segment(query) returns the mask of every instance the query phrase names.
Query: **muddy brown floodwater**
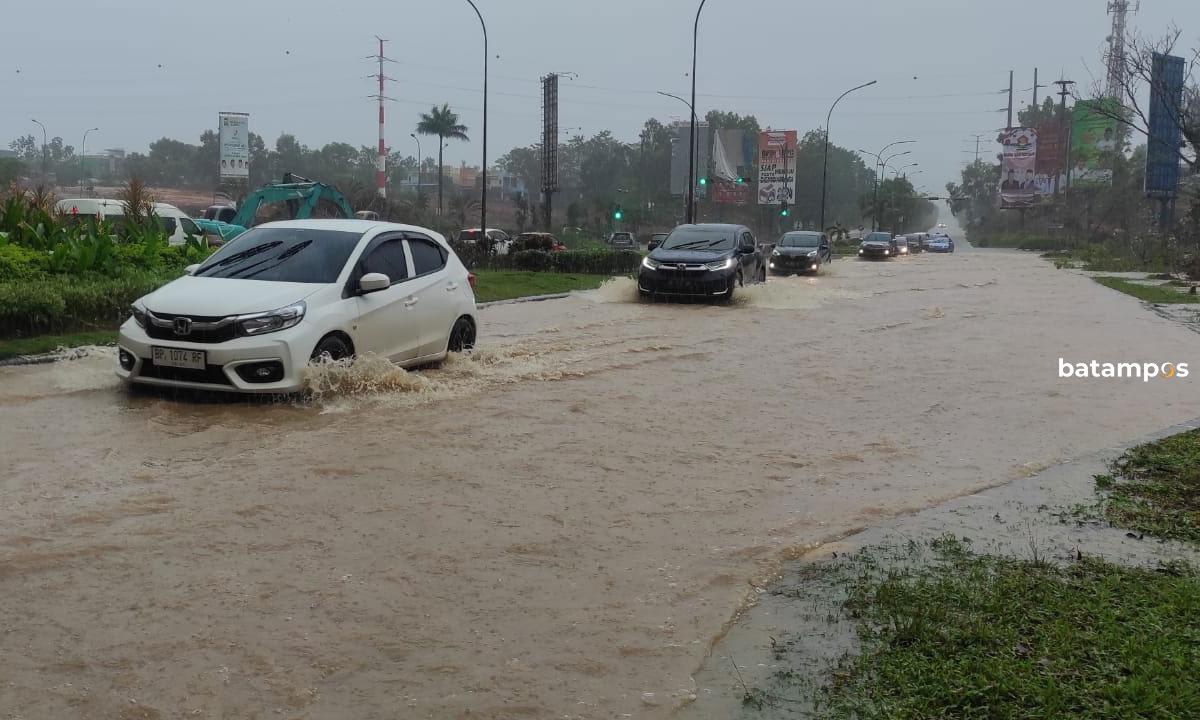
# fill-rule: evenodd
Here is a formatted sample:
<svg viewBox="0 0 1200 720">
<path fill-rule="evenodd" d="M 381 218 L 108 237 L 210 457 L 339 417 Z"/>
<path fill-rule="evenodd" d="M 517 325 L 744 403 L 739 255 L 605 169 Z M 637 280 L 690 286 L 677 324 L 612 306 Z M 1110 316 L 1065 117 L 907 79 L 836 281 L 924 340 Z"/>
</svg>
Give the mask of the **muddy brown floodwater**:
<svg viewBox="0 0 1200 720">
<path fill-rule="evenodd" d="M 1027 475 L 1035 469 L 1200 416 L 1196 380 L 1062 380 L 1057 360 L 1198 362 L 1200 336 L 1114 292 L 1026 253 L 965 251 L 885 263 L 835 262 L 825 277 L 773 280 L 732 307 L 637 304 L 628 281 L 560 301 L 495 307 L 482 312 L 481 350 L 436 370 L 409 374 L 372 362 L 314 373 L 311 401 L 275 404 L 127 393 L 111 375 L 111 354 L 52 366 L 0 369 L 0 716 L 7 718 L 664 718 L 693 696 L 695 672 L 716 639 L 784 559 L 880 519 Z"/>
</svg>

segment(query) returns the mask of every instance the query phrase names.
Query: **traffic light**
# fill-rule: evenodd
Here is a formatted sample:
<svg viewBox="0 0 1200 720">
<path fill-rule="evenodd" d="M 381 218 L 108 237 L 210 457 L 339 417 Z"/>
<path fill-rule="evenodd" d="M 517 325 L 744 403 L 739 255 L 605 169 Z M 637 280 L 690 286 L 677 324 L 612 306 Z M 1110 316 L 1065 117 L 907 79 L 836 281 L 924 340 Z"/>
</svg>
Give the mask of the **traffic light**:
<svg viewBox="0 0 1200 720">
<path fill-rule="evenodd" d="M 700 177 L 699 180 L 699 185 L 703 187 L 706 186 L 708 181 L 706 177 Z"/>
<path fill-rule="evenodd" d="M 789 217 L 790 213 L 787 201 L 783 201 L 781 205 L 780 216 L 784 218 Z"/>
<path fill-rule="evenodd" d="M 621 207 L 617 206 L 613 213 L 613 220 L 619 221 L 623 219 L 623 211 Z"/>
<path fill-rule="evenodd" d="M 745 180 L 745 178 L 741 176 L 740 176 L 736 178 L 736 183 L 739 184 L 744 184 Z"/>
</svg>

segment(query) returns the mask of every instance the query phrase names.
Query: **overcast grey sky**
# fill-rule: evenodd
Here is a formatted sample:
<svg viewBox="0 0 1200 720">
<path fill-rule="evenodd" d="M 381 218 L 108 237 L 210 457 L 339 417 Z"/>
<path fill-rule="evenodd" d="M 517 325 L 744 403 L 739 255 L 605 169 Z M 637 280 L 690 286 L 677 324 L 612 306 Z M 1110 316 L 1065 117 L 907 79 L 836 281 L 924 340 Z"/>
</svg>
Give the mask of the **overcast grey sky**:
<svg viewBox="0 0 1200 720">
<path fill-rule="evenodd" d="M 388 39 L 389 72 L 389 146 L 416 155 L 411 133 L 419 111 L 445 101 L 458 111 L 477 142 L 481 125 L 481 32 L 466 0 L 339 0 L 209 0 L 198 4 L 153 0 L 67 0 L 53 3 L 4 0 L 0 24 L 0 143 L 38 130 L 32 116 L 77 148 L 85 128 L 100 127 L 87 141 L 92 148 L 117 147 L 141 151 L 161 135 L 195 142 L 224 109 L 251 113 L 251 128 L 271 144 L 282 131 L 313 147 L 335 140 L 370 146 L 377 135 L 370 61 L 376 33 Z M 926 170 L 913 180 L 934 192 L 956 177 L 971 135 L 1001 128 L 1008 69 L 1016 70 L 1017 104 L 1028 100 L 1035 65 L 1046 83 L 1064 74 L 1086 86 L 1104 74 L 1100 54 L 1110 23 L 1101 0 L 709 0 L 702 16 L 697 105 L 701 113 L 714 108 L 756 115 L 764 126 L 805 131 L 823 125 L 830 102 L 846 88 L 874 79 L 879 83 L 846 99 L 834 114 L 832 140 L 851 149 L 877 149 L 895 139 L 915 139 L 912 158 Z M 604 129 L 632 142 L 648 116 L 667 122 L 687 115 L 683 104 L 654 94 L 658 90 L 687 95 L 695 0 L 476 0 L 489 23 L 491 50 L 489 158 L 538 139 L 540 122 L 539 76 L 551 71 L 579 73 L 562 83 L 560 124 L 589 134 Z M 1200 45 L 1200 1 L 1146 0 L 1130 26 L 1153 37 L 1178 24 L 1188 48 Z M 480 146 L 476 142 L 451 144 L 446 161 L 479 164 Z M 435 141 L 426 141 L 422 150 L 431 156 Z"/>
</svg>

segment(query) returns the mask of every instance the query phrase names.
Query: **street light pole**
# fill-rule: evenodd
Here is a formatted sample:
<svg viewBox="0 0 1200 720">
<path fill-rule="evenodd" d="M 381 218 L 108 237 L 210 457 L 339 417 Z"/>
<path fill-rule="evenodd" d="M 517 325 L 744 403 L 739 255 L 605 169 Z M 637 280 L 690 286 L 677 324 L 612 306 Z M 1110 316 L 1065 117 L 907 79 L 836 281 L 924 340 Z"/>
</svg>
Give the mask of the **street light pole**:
<svg viewBox="0 0 1200 720">
<path fill-rule="evenodd" d="M 873 210 L 873 230 L 878 230 L 878 200 L 879 174 L 884 170 L 880 166 L 885 165 L 882 156 L 883 152 L 896 145 L 916 143 L 916 140 L 904 140 L 892 142 L 886 145 L 877 153 L 872 153 L 866 152 L 863 154 L 873 155 L 877 160 L 874 189 Z"/>
<path fill-rule="evenodd" d="M 91 128 L 84 132 L 81 145 L 80 160 L 81 175 L 80 178 L 80 195 L 82 196 L 84 192 L 85 172 L 86 141 L 89 133 L 95 131 L 99 131 L 99 128 Z"/>
<path fill-rule="evenodd" d="M 43 183 L 48 176 L 48 172 L 47 168 L 48 162 L 48 144 L 46 127 L 39 121 L 37 119 L 31 118 L 32 122 L 33 122 L 41 127 L 43 133 L 42 156 L 42 167 Z"/>
<path fill-rule="evenodd" d="M 829 134 L 831 118 L 833 111 L 841 100 L 849 94 L 857 90 L 876 84 L 877 81 L 873 80 L 869 82 L 846 91 L 835 100 L 828 113 L 825 128 L 825 138 L 824 155 L 822 179 L 822 190 L 819 231 L 823 233 L 826 229 L 825 222 L 828 158 L 830 142 Z"/>
<path fill-rule="evenodd" d="M 482 175 L 481 221 L 480 229 L 483 237 L 487 237 L 487 225 L 486 221 L 487 213 L 487 141 L 488 119 L 488 41 L 486 24 L 474 1 L 467 0 L 478 16 L 483 30 L 484 40 L 484 73 L 483 96 L 483 155 L 481 171 Z"/>
<path fill-rule="evenodd" d="M 689 105 L 692 110 L 691 115 L 689 151 L 689 173 L 687 219 L 688 224 L 694 223 L 695 184 L 696 180 L 695 171 L 696 139 L 696 115 L 694 110 L 696 99 L 696 78 L 698 43 L 698 25 L 701 13 L 708 0 L 701 0 L 695 18 L 693 40 L 693 57 L 691 77 L 691 101 Z"/>
<path fill-rule="evenodd" d="M 657 94 L 674 99 L 678 100 L 689 108 L 690 116 L 690 121 L 693 127 L 696 121 L 696 113 L 693 104 L 683 98 L 673 94 L 657 90 Z M 693 203 L 693 198 L 689 189 L 688 199 L 688 207 L 685 215 L 687 223 L 691 223 L 695 220 L 692 213 Z M 690 145 L 691 155 L 689 162 L 692 162 L 696 153 L 696 146 L 693 134 Z M 689 188 L 694 185 L 694 180 L 691 175 L 691 168 L 689 171 Z"/>
<path fill-rule="evenodd" d="M 875 230 L 878 230 L 878 215 L 879 213 L 878 200 L 879 177 L 877 173 L 876 182 L 874 204 L 874 212 L 873 225 Z M 902 151 L 888 156 L 886 160 L 882 160 L 880 171 L 885 175 L 888 166 L 892 159 L 906 155 L 911 154 L 911 151 Z M 890 147 L 894 145 L 907 143 L 916 141 L 900 141 L 902 142 L 893 143 L 885 147 Z"/>
<path fill-rule="evenodd" d="M 421 187 L 423 161 L 421 147 L 419 137 L 414 133 L 410 133 L 410 135 L 416 142 L 418 150 L 418 169 L 417 186 L 416 190 L 418 199 L 419 202 L 422 194 Z"/>
</svg>

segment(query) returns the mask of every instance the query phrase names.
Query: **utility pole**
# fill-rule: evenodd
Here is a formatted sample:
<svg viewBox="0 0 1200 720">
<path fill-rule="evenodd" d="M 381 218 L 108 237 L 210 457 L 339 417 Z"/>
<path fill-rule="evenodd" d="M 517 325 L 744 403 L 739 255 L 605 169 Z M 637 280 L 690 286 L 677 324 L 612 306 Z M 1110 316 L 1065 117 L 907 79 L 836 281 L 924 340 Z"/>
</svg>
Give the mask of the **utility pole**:
<svg viewBox="0 0 1200 720">
<path fill-rule="evenodd" d="M 386 199 L 387 153 L 385 141 L 385 101 L 394 100 L 385 95 L 385 82 L 393 79 L 384 74 L 384 62 L 396 62 L 384 56 L 384 38 L 376 36 L 378 43 L 378 53 L 367 58 L 378 60 L 378 73 L 370 76 L 378 80 L 378 93 L 370 98 L 378 100 L 378 151 L 376 163 L 376 193 L 382 199 Z"/>
<path fill-rule="evenodd" d="M 1033 89 L 1032 106 L 1037 113 L 1038 105 L 1038 93 L 1039 89 L 1047 87 L 1048 86 L 1039 85 L 1038 74 L 1039 73 L 1038 68 L 1034 68 L 1034 80 Z"/>
<path fill-rule="evenodd" d="M 543 127 L 541 168 L 544 220 L 545 232 L 552 232 L 552 198 L 559 185 L 558 142 L 559 138 L 558 117 L 558 90 L 559 73 L 550 73 L 542 78 L 543 90 Z"/>
<path fill-rule="evenodd" d="M 1058 133 L 1059 131 L 1059 144 L 1061 159 L 1060 163 L 1066 168 L 1067 178 L 1067 187 L 1070 187 L 1070 171 L 1071 165 L 1070 160 L 1071 134 L 1067 122 L 1065 101 L 1070 92 L 1068 86 L 1075 85 L 1074 81 L 1061 79 L 1052 83 L 1059 86 L 1058 93 L 1060 97 Z M 1061 173 L 1061 167 L 1055 175 L 1055 195 L 1057 196 L 1060 190 L 1059 186 Z"/>
<path fill-rule="evenodd" d="M 1013 126 L 1013 121 L 1014 81 L 1014 71 L 1010 70 L 1010 79 L 1008 89 L 1007 122 L 1007 129 L 1011 130 Z"/>
</svg>

